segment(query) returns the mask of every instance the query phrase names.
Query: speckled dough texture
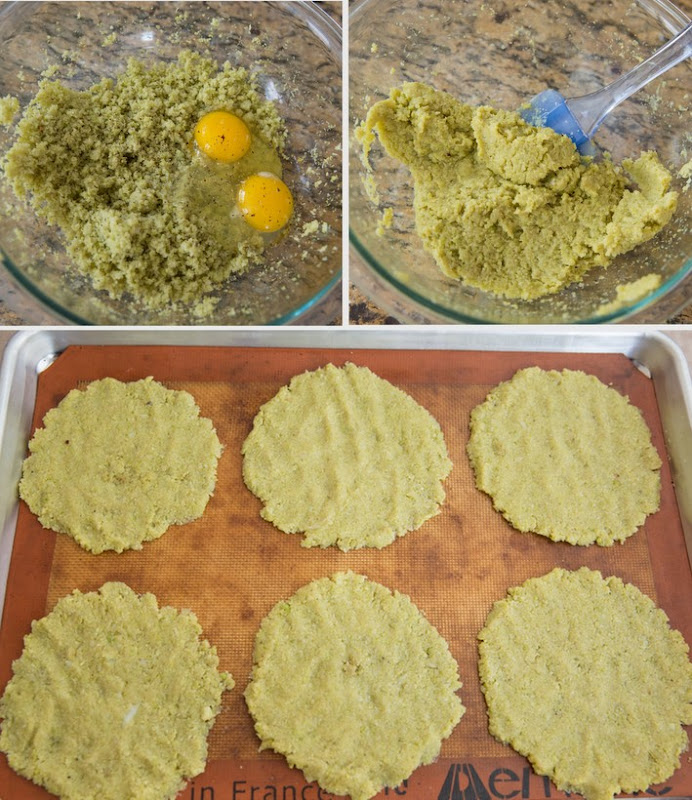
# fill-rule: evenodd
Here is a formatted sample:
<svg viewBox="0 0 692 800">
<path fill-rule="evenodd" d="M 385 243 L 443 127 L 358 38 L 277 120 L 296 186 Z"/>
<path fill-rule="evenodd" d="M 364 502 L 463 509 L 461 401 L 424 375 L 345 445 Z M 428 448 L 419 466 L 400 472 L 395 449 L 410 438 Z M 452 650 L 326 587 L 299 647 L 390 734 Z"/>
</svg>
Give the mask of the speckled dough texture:
<svg viewBox="0 0 692 800">
<path fill-rule="evenodd" d="M 651 238 L 671 219 L 677 204 L 677 193 L 670 192 L 671 176 L 652 151 L 617 166 L 606 158 L 591 162 L 581 158 L 571 140 L 547 128 L 538 128 L 525 123 L 517 113 L 484 106 L 473 107 L 422 83 L 406 83 L 372 107 L 358 133 L 365 148 L 365 163 L 376 132 L 387 153 L 409 168 L 413 177 L 416 231 L 444 274 L 478 288 L 511 298 L 531 299 L 554 293 L 583 277 L 591 268 L 607 266 L 616 256 Z"/>
<path fill-rule="evenodd" d="M 522 370 L 490 392 L 485 401 L 472 411 L 467 451 L 475 474 L 476 486 L 491 496 L 494 506 L 517 530 L 534 532 L 553 540 L 578 545 L 597 544 L 607 546 L 631 536 L 660 505 L 660 459 L 651 442 L 650 432 L 639 410 L 627 398 L 590 375 L 577 371 L 545 371 L 535 367 Z"/>
<path fill-rule="evenodd" d="M 247 487 L 265 503 L 261 515 L 287 533 L 304 532 L 303 546 L 337 546 L 344 551 L 361 547 L 384 547 L 438 513 L 445 496 L 442 482 L 452 468 L 438 421 L 408 395 L 365 368 L 349 364 L 339 368 L 329 364 L 323 368 L 296 376 L 260 409 L 243 447 L 243 476 Z"/>
<path fill-rule="evenodd" d="M 457 665 L 445 641 L 407 597 L 349 571 L 310 582 L 289 599 L 278 603 L 262 622 L 255 641 L 253 671 L 245 696 L 262 748 L 270 748 L 284 755 L 290 765 L 302 769 L 308 781 L 316 780 L 326 792 L 349 796 L 354 800 L 367 800 L 385 786 L 395 787 L 420 765 L 432 762 L 439 753 L 442 740 L 450 734 L 465 711 L 456 693 L 460 686 Z"/>
<path fill-rule="evenodd" d="M 48 615 L 32 624 L 32 632 L 25 637 L 22 656 L 13 663 L 13 675 L 0 702 L 0 715 L 3 719 L 0 746 L 14 770 L 64 800 L 173 800 L 187 779 L 204 771 L 207 754 L 207 735 L 220 709 L 222 692 L 233 687 L 231 675 L 219 671 L 216 650 L 205 640 L 200 640 L 201 628 L 193 612 L 158 606 L 153 594 L 137 595 L 125 584 L 113 582 L 104 584 L 99 591 L 83 594 L 78 591 L 60 600 Z"/>
<path fill-rule="evenodd" d="M 584 567 L 575 572 L 558 568 L 543 577 L 531 579 L 509 591 L 506 599 L 496 602 L 479 636 L 480 678 L 487 705 L 490 733 L 528 758 L 538 774 L 548 775 L 561 790 L 579 792 L 588 800 L 610 800 L 615 793 L 641 791 L 668 778 L 680 764 L 680 754 L 688 748 L 688 737 L 681 725 L 692 723 L 692 670 L 685 641 L 679 632 L 671 629 L 666 614 L 635 586 Z"/>
<path fill-rule="evenodd" d="M 24 463 L 18 492 L 44 527 L 72 536 L 82 547 L 94 553 L 112 550 L 141 549 L 143 542 L 160 537 L 171 525 L 189 522 L 201 516 L 214 489 L 221 446 L 211 421 L 202 417 L 193 397 L 187 392 L 170 390 L 150 378 L 126 384 L 108 377 L 68 393 L 56 408 L 50 410 L 29 443 L 30 454 Z"/>
<path fill-rule="evenodd" d="M 245 225 L 242 237 L 226 212 L 226 230 L 236 232 L 222 236 L 218 216 L 226 207 L 218 190 L 218 177 L 200 178 L 193 157 L 193 131 L 198 120 L 209 111 L 224 109 L 240 115 L 265 148 L 281 149 L 286 134 L 275 106 L 261 96 L 255 81 L 245 69 L 218 64 L 189 51 L 183 51 L 176 62 L 147 65 L 132 58 L 117 79 L 106 78 L 84 91 L 73 90 L 56 81 L 43 80 L 17 126 L 17 139 L 5 158 L 4 173 L 18 198 L 29 200 L 36 213 L 62 230 L 68 252 L 81 272 L 90 278 L 94 286 L 117 298 L 127 293 L 149 308 L 183 303 L 204 310 L 202 299 L 231 275 L 241 274 L 261 259 L 265 241 Z M 2 119 L 9 119 L 10 108 L 6 102 L 0 109 Z M 270 159 L 273 171 L 282 169 Z"/>
</svg>

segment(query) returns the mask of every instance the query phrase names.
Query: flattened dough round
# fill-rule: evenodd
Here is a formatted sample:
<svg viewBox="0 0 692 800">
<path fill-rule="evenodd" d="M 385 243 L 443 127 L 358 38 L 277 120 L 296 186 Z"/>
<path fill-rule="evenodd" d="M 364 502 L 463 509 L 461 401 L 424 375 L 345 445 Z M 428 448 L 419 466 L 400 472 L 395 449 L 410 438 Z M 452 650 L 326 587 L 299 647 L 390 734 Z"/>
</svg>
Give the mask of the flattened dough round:
<svg viewBox="0 0 692 800">
<path fill-rule="evenodd" d="M 363 547 L 384 547 L 438 513 L 445 496 L 442 482 L 452 469 L 440 426 L 427 410 L 405 393 L 368 370 L 349 363 L 340 368 L 331 365 L 296 376 L 260 409 L 243 447 L 243 475 L 246 486 L 265 503 L 260 515 L 286 533 L 304 532 L 304 547 L 337 545 L 343 551 Z"/>
<path fill-rule="evenodd" d="M 201 416 L 193 397 L 187 392 L 170 390 L 150 378 L 127 383 L 108 378 L 90 383 L 85 390 L 71 390 L 55 409 L 50 409 L 29 443 L 30 454 L 24 463 L 18 491 L 44 527 L 71 535 L 82 547 L 94 553 L 112 550 L 141 549 L 143 542 L 160 537 L 170 525 L 186 523 L 201 516 L 214 489 L 221 446 L 211 421 Z"/>
<path fill-rule="evenodd" d="M 499 384 L 471 414 L 471 432 L 467 448 L 478 488 L 491 496 L 495 507 L 518 530 L 538 533 L 555 541 L 565 541 L 575 545 L 610 545 L 631 536 L 659 506 L 661 461 L 651 442 L 650 432 L 640 412 L 628 399 L 596 378 L 579 371 L 547 371 L 534 367 L 518 371 L 509 381 Z"/>
<path fill-rule="evenodd" d="M 528 758 L 538 773 L 549 776 L 561 790 L 579 792 L 588 800 L 610 800 L 615 793 L 639 791 L 668 778 L 680 764 L 679 757 L 689 742 L 681 725 L 692 723 L 692 666 L 688 659 L 688 648 L 680 633 L 670 628 L 666 614 L 635 586 L 584 567 L 574 572 L 559 568 L 509 590 L 507 599 L 496 602 L 480 635 L 480 679 L 488 708 L 490 733 Z"/>
<path fill-rule="evenodd" d="M 418 767 L 436 759 L 443 739 L 449 736 L 465 711 L 456 693 L 460 686 L 457 665 L 445 641 L 408 597 L 348 571 L 310 582 L 288 600 L 279 602 L 263 620 L 255 640 L 253 672 L 245 696 L 262 748 L 271 748 L 285 756 L 290 766 L 301 768 L 308 781 L 316 780 L 328 793 L 351 796 L 352 800 L 367 800 L 385 786 L 396 786 Z"/>
<path fill-rule="evenodd" d="M 7 754 L 11 768 L 64 800 L 172 800 L 188 778 L 203 772 L 207 755 L 207 735 L 220 708 L 222 692 L 234 685 L 229 673 L 219 673 L 217 651 L 205 640 L 200 640 L 201 628 L 193 612 L 158 606 L 152 593 L 139 596 L 123 583 L 109 582 L 98 591 L 83 594 L 78 591 L 60 600 L 48 615 L 33 623 L 20 658 L 13 663 L 13 675 L 0 702 L 0 715 L 3 719 L 0 749 Z"/>
</svg>

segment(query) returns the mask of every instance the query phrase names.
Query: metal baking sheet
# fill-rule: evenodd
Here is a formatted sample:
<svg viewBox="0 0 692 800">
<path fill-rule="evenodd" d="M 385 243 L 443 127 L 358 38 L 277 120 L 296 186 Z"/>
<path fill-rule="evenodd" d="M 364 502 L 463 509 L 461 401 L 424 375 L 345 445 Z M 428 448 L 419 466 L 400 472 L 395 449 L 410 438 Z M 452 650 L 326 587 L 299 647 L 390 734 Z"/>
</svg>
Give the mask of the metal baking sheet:
<svg viewBox="0 0 692 800">
<path fill-rule="evenodd" d="M 87 591 L 116 576 L 140 591 L 154 591 L 162 602 L 193 608 L 237 682 L 211 734 L 209 768 L 180 795 L 185 800 L 275 797 L 330 798 L 271 752 L 260 754 L 241 695 L 248 677 L 252 639 L 261 618 L 274 603 L 310 579 L 348 567 L 410 595 L 447 639 L 460 665 L 467 714 L 445 744 L 439 762 L 416 771 L 408 784 L 381 796 L 408 796 L 411 800 L 561 797 L 549 783 L 534 775 L 524 760 L 488 736 L 475 667 L 475 635 L 493 601 L 503 596 L 506 588 L 557 564 L 574 567 L 585 564 L 635 582 L 666 609 L 677 628 L 690 627 L 689 610 L 679 605 L 692 578 L 681 530 L 690 531 L 690 378 L 679 350 L 663 335 L 639 330 L 598 333 L 512 330 L 320 332 L 318 342 L 313 331 L 98 331 L 61 329 L 22 333 L 9 344 L 0 380 L 0 499 L 2 564 L 11 568 L 7 613 L 2 625 L 1 683 L 9 677 L 9 656 L 20 651 L 22 630 L 74 587 Z M 441 423 L 455 467 L 447 486 L 448 499 L 442 514 L 383 551 L 305 551 L 297 537 L 284 535 L 259 518 L 259 502 L 243 488 L 238 450 L 259 405 L 293 374 L 329 361 L 363 363 L 406 390 L 432 411 Z M 513 531 L 493 510 L 488 498 L 475 491 L 464 451 L 468 412 L 493 384 L 529 362 L 548 367 L 586 368 L 624 390 L 643 408 L 661 455 L 667 452 L 662 510 L 624 545 L 613 548 L 574 548 Z M 67 538 L 43 531 L 24 506 L 17 517 L 16 484 L 32 426 L 73 384 L 107 374 L 127 380 L 150 374 L 175 388 L 188 388 L 215 423 L 226 448 L 220 467 L 217 491 L 204 518 L 145 546 L 144 551 L 93 557 Z M 0 767 L 0 796 L 20 800 L 49 796 Z M 692 793 L 691 766 L 688 762 L 671 782 L 653 791 L 680 796 Z M 656 520 L 665 516 L 666 538 L 678 531 L 676 556 L 669 560 Z M 42 593 L 25 592 L 29 564 Z M 70 345 L 55 368 L 43 372 Z"/>
</svg>

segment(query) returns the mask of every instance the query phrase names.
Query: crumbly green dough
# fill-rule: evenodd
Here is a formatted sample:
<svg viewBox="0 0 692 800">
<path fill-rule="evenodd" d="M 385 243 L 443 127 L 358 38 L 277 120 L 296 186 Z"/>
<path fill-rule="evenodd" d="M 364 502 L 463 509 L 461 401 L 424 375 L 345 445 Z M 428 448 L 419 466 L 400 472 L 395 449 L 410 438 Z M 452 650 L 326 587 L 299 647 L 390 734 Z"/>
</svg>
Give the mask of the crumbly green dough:
<svg viewBox="0 0 692 800">
<path fill-rule="evenodd" d="M 3 719 L 0 746 L 13 770 L 66 800 L 172 800 L 188 779 L 204 771 L 207 754 L 207 736 L 221 705 L 222 692 L 234 686 L 231 674 L 219 672 L 216 650 L 205 640 L 200 640 L 201 628 L 193 612 L 158 606 L 154 594 L 137 595 L 124 583 L 105 583 L 99 591 L 83 594 L 78 591 L 60 600 L 48 615 L 33 623 L 31 633 L 25 636 L 22 656 L 13 663 L 13 675 L 0 702 L 0 715 Z"/>
<path fill-rule="evenodd" d="M 260 409 L 243 447 L 243 476 L 247 487 L 265 503 L 260 515 L 287 533 L 305 532 L 304 547 L 337 545 L 343 551 L 361 547 L 384 547 L 438 513 L 445 496 L 442 482 L 452 468 L 438 421 L 408 395 L 365 368 L 347 364 L 339 369 L 330 363 L 323 368 L 296 376 Z"/>
<path fill-rule="evenodd" d="M 213 165 L 204 170 L 192 144 L 196 122 L 208 111 L 226 109 L 242 117 L 253 134 L 253 149 L 231 169 L 236 182 L 254 172 L 266 170 L 282 175 L 278 153 L 286 134 L 274 104 L 264 100 L 246 70 L 226 64 L 220 69 L 214 61 L 184 50 L 176 62 L 147 67 L 133 58 L 117 80 L 106 78 L 83 92 L 72 90 L 57 81 L 44 80 L 18 125 L 18 139 L 5 157 L 4 172 L 17 197 L 29 200 L 36 213 L 62 229 L 67 249 L 80 271 L 89 277 L 95 287 L 117 297 L 127 292 L 151 308 L 178 303 L 194 304 L 231 275 L 243 273 L 263 256 L 264 240 L 238 217 L 230 218 L 236 202 L 227 165 Z"/>
<path fill-rule="evenodd" d="M 316 780 L 323 789 L 337 795 L 349 795 L 354 800 L 366 800 L 386 786 L 395 787 L 421 765 L 430 763 L 438 756 L 442 740 L 449 736 L 465 710 L 455 692 L 461 687 L 457 665 L 446 642 L 408 597 L 350 572 L 312 581 L 287 600 L 278 603 L 262 622 L 255 641 L 253 671 L 245 696 L 262 749 L 270 748 L 284 755 L 290 765 L 302 769 L 308 781 Z"/>
<path fill-rule="evenodd" d="M 677 193 L 668 191 L 672 178 L 653 152 L 644 153 L 637 161 L 623 160 L 624 171 L 607 160 L 592 162 L 582 159 L 569 139 L 549 129 L 530 126 L 516 113 L 483 106 L 474 108 L 422 83 L 407 83 L 371 108 L 359 133 L 367 156 L 376 132 L 387 153 L 403 162 L 412 172 L 415 190 L 416 230 L 445 275 L 505 297 L 531 299 L 550 294 L 579 279 L 595 266 L 606 267 L 614 257 L 651 238 L 669 221 L 677 205 Z M 639 188 L 628 188 L 631 181 Z"/>
<path fill-rule="evenodd" d="M 538 774 L 548 775 L 561 790 L 579 792 L 588 800 L 610 800 L 617 792 L 637 792 L 666 779 L 680 766 L 680 754 L 688 747 L 688 737 L 681 725 L 692 723 L 692 670 L 685 641 L 679 632 L 670 628 L 667 615 L 636 587 L 584 567 L 575 572 L 557 568 L 543 577 L 531 579 L 509 591 L 506 599 L 496 602 L 479 637 L 481 686 L 487 703 L 490 733 L 528 758 Z"/>
<path fill-rule="evenodd" d="M 95 553 L 111 550 L 141 549 L 143 542 L 160 537 L 170 525 L 188 522 L 201 516 L 215 487 L 217 462 L 222 449 L 211 421 L 199 416 L 199 409 L 190 393 L 171 390 L 150 379 L 127 383 L 108 378 L 90 383 L 85 390 L 73 390 L 43 418 L 43 427 L 36 430 L 29 444 L 30 456 L 25 460 L 18 492 L 44 527 L 70 535 L 84 548 Z"/>
<path fill-rule="evenodd" d="M 522 370 L 490 392 L 485 401 L 472 411 L 467 451 L 475 474 L 476 486 L 491 496 L 496 509 L 518 530 L 535 532 L 553 540 L 578 545 L 611 545 L 632 535 L 659 506 L 661 460 L 652 444 L 649 430 L 639 410 L 627 398 L 590 375 L 577 371 L 545 371 L 535 367 Z"/>
</svg>

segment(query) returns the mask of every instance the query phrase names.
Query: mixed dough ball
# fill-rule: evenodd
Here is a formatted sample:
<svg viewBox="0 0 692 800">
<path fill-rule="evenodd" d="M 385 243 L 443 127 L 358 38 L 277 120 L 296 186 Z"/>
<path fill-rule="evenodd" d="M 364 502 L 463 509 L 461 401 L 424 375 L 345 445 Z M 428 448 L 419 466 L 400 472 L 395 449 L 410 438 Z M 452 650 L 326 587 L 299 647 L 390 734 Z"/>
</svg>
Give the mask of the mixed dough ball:
<svg viewBox="0 0 692 800">
<path fill-rule="evenodd" d="M 199 409 L 189 392 L 171 390 L 149 378 L 128 383 L 106 378 L 69 392 L 56 408 L 50 410 L 29 443 L 30 454 L 24 463 L 18 492 L 44 527 L 72 536 L 85 549 L 95 553 L 141 548 L 143 542 L 160 537 L 171 525 L 189 522 L 201 516 L 215 487 L 217 463 L 222 449 L 211 420 L 201 417 Z"/>
<path fill-rule="evenodd" d="M 583 159 L 570 139 L 548 128 L 531 126 L 516 112 L 466 105 L 449 94 L 420 83 L 405 83 L 372 107 L 359 131 L 366 161 L 376 132 L 387 153 L 403 163 L 413 176 L 416 232 L 445 275 L 497 295 L 528 300 L 554 293 L 581 279 L 594 267 L 606 267 L 617 256 L 652 238 L 669 222 L 677 206 L 678 194 L 670 189 L 672 177 L 654 152 L 643 153 L 635 160 L 625 159 L 621 168 L 607 159 Z"/>
</svg>

